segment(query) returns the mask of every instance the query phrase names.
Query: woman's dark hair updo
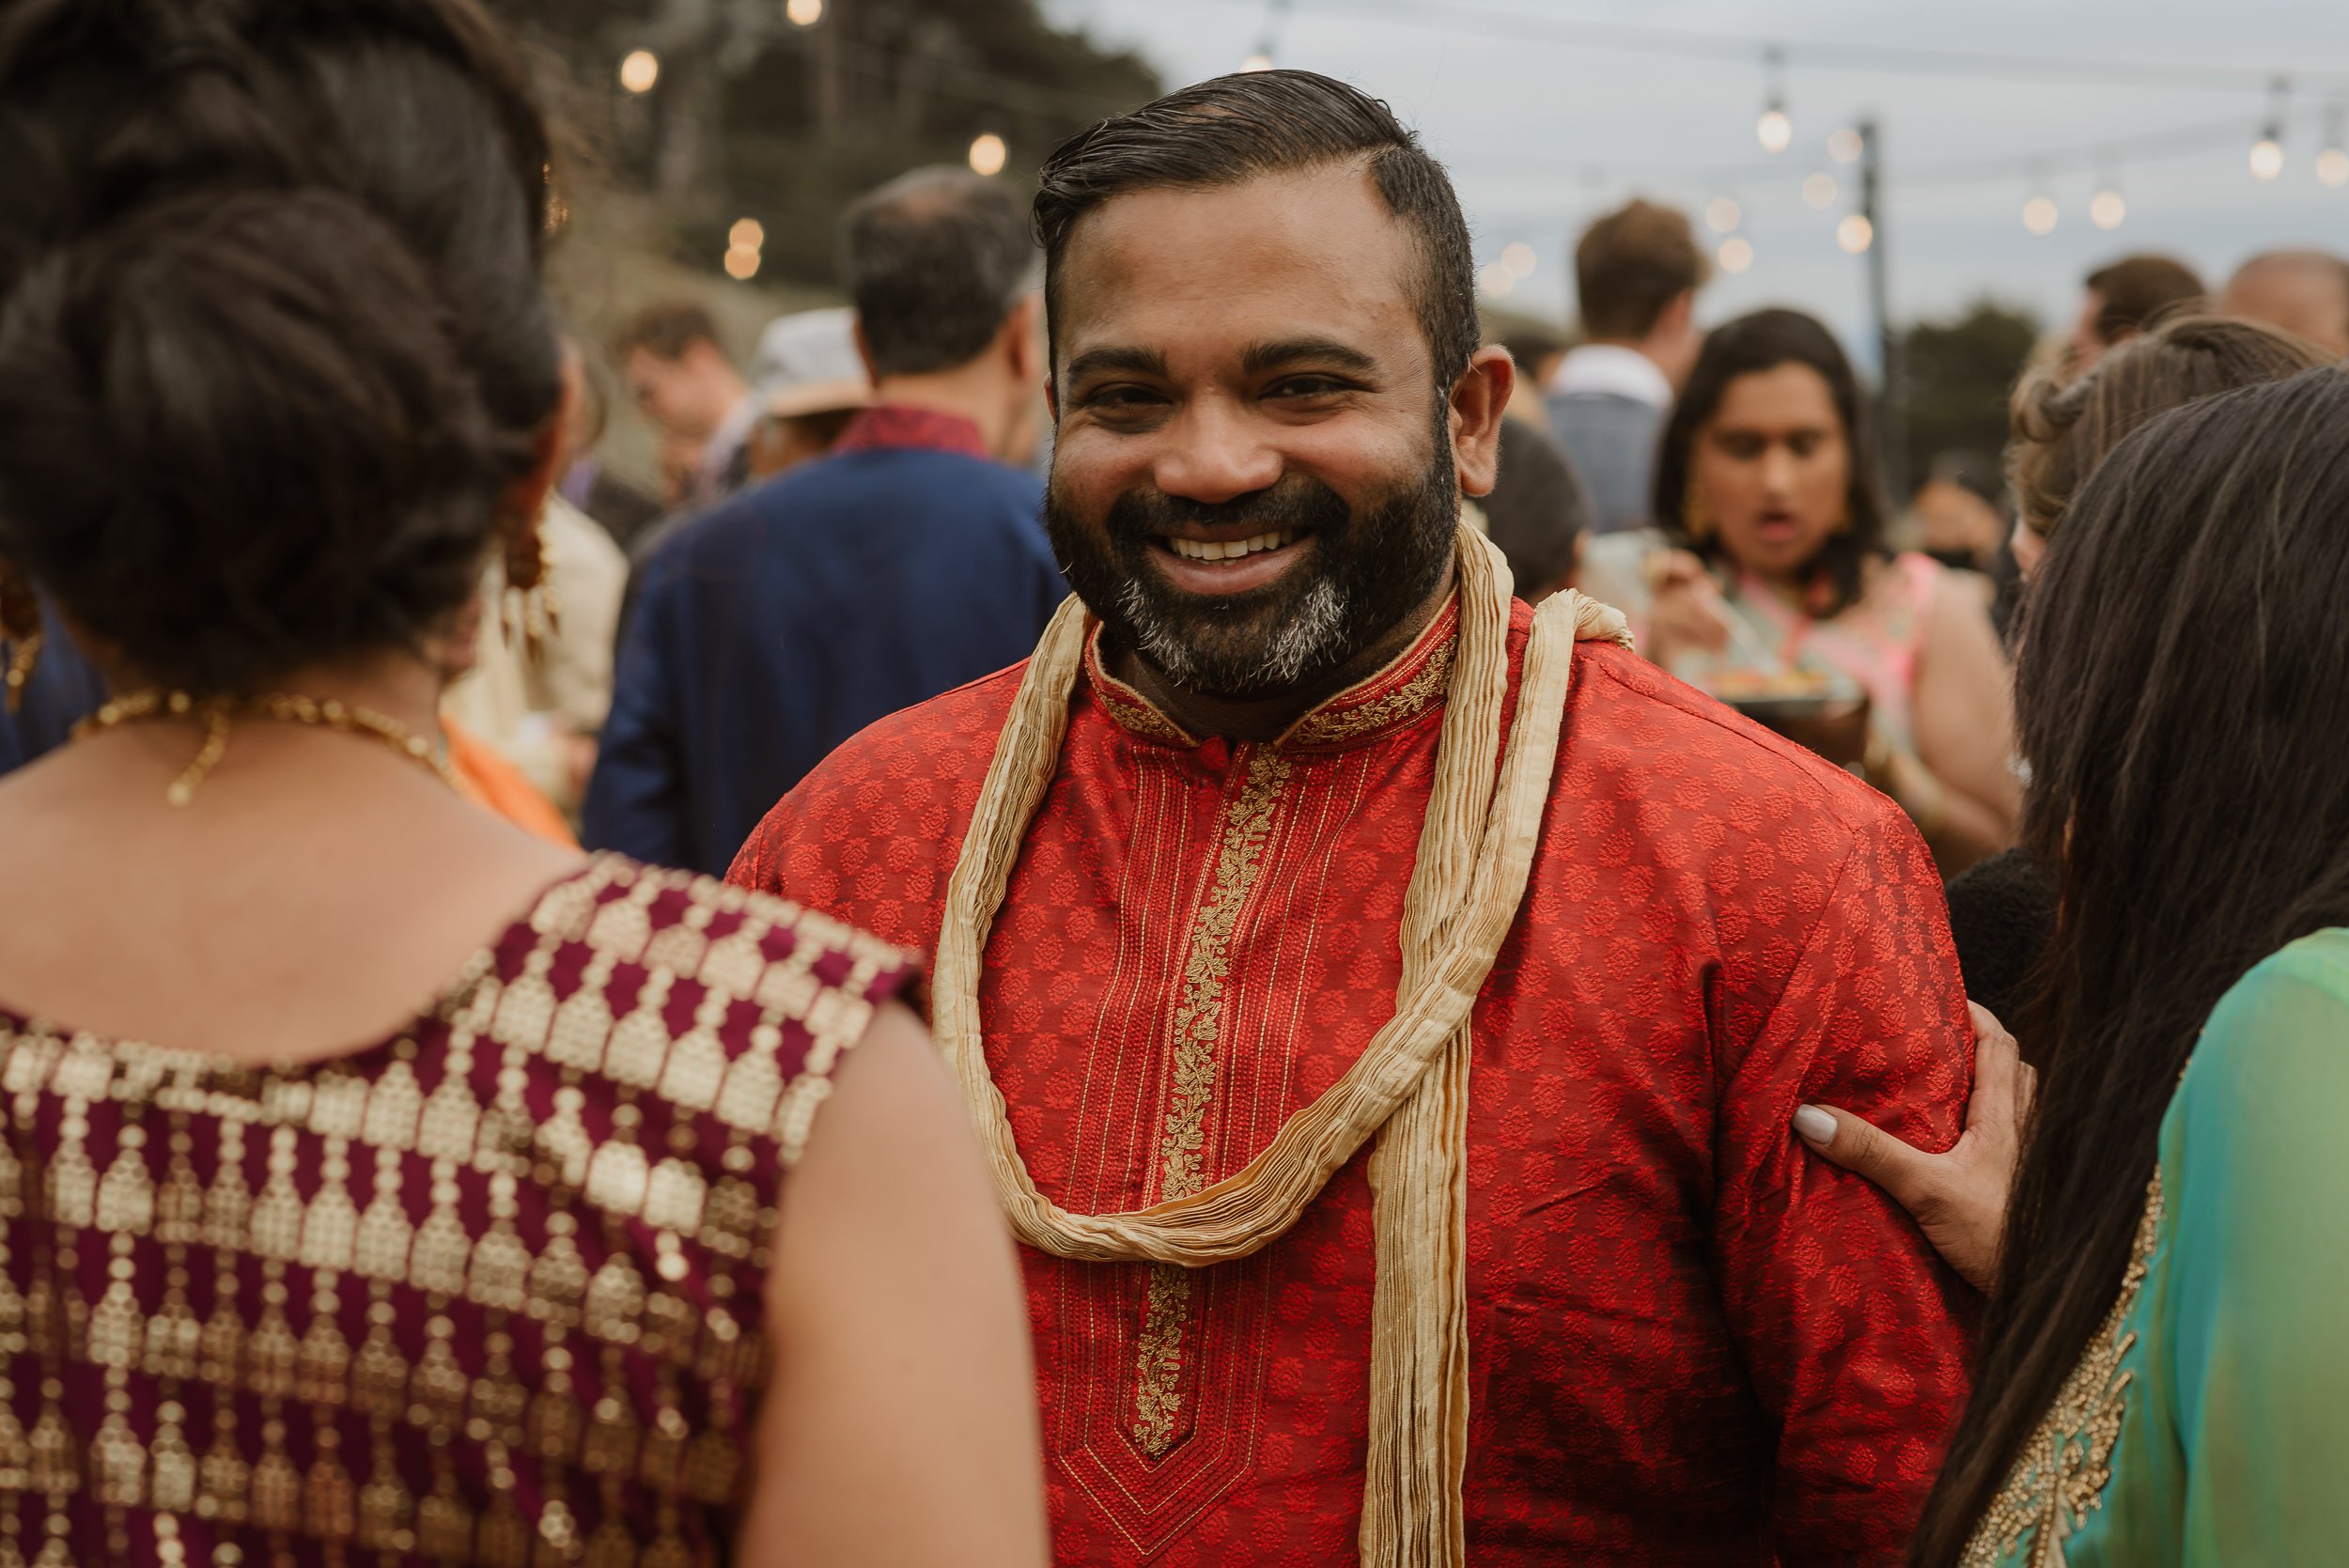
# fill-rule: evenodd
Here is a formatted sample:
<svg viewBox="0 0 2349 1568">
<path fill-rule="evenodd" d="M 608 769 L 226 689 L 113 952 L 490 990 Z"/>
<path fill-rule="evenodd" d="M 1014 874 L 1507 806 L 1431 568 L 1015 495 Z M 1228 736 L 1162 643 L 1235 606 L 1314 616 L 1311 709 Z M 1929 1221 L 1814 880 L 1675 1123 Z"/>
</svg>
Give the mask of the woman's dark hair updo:
<svg viewBox="0 0 2349 1568">
<path fill-rule="evenodd" d="M 1856 372 L 1832 333 L 1812 316 L 1783 308 L 1766 308 L 1732 320 L 1709 333 L 1659 437 L 1652 493 L 1655 521 L 1679 544 L 1711 562 L 1724 554 L 1718 530 L 1699 539 L 1687 533 L 1684 520 L 1696 435 L 1718 412 L 1732 381 L 1744 375 L 1764 373 L 1790 364 L 1809 366 L 1825 380 L 1843 427 L 1849 460 L 1845 528 L 1832 536 L 1808 567 L 1808 575 L 1822 588 L 1820 611 L 1831 616 L 1861 597 L 1867 561 L 1884 556 L 1888 512 L 1880 484 L 1867 401 Z"/>
<path fill-rule="evenodd" d="M 507 489 L 528 473 L 561 389 L 556 329 L 537 274 L 548 198 L 548 139 L 516 58 L 474 0 L 18 0 L 0 8 L 0 161 L 11 187 L 0 209 L 0 567 L 23 570 L 140 678 L 204 693 L 253 692 L 301 665 L 419 644 L 474 591 Z"/>
</svg>

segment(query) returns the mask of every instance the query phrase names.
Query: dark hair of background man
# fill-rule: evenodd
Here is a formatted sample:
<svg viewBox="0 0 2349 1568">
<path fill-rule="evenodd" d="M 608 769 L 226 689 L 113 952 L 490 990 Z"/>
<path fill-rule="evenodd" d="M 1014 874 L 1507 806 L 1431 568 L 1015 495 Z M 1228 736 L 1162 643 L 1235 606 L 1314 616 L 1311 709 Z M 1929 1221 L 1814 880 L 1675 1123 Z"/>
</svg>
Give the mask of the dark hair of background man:
<svg viewBox="0 0 2349 1568">
<path fill-rule="evenodd" d="M 1597 220 L 1584 233 L 1576 250 L 1576 272 L 1581 325 L 1588 337 L 1605 340 L 1637 340 L 1649 334 L 1671 302 L 1704 283 L 1708 268 L 1686 216 L 1676 210 L 1636 199 L 1625 207 Z"/>
<path fill-rule="evenodd" d="M 710 312 L 697 303 L 671 302 L 650 305 L 630 320 L 614 340 L 612 350 L 622 359 L 640 349 L 665 362 L 679 360 L 698 341 L 723 348 L 718 329 Z"/>
<path fill-rule="evenodd" d="M 901 176 L 857 201 L 843 219 L 839 268 L 842 283 L 850 296 L 877 376 L 919 375 L 947 370 L 970 363 L 987 349 L 1034 276 L 1035 252 L 1023 202 L 1002 183 L 964 170 L 932 166 Z"/>
<path fill-rule="evenodd" d="M 1368 171 L 1391 213 L 1408 227 L 1422 262 L 1412 293 L 1440 389 L 1447 394 L 1483 341 L 1475 303 L 1472 246 L 1458 201 L 1446 173 L 1383 102 L 1330 78 L 1299 70 L 1268 70 L 1220 77 L 1163 97 L 1144 108 L 1103 121 L 1064 143 L 1044 163 L 1034 208 L 1035 228 L 1046 254 L 1048 299 L 1079 220 L 1115 196 L 1153 188 L 1209 189 L 1366 155 Z"/>
<path fill-rule="evenodd" d="M 2201 279 L 2183 263 L 2160 255 L 2131 256 L 2097 269 L 2085 278 L 2085 287 L 2097 294 L 2102 303 L 2093 328 L 2098 339 L 2108 347 L 2129 335 L 2149 330 L 2167 315 L 2200 307 L 2207 291 Z"/>
</svg>

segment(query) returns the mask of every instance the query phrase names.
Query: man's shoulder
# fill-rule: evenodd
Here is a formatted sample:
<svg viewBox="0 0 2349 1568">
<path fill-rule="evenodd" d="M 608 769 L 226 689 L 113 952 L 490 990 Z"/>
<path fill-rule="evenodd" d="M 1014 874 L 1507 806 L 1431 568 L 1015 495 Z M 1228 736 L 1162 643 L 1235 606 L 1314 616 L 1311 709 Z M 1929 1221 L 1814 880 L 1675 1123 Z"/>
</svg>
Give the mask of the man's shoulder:
<svg viewBox="0 0 2349 1568">
<path fill-rule="evenodd" d="M 877 721 L 837 747 L 769 812 L 744 847 L 732 877 L 746 885 L 772 888 L 771 877 L 746 875 L 746 868 L 783 866 L 790 846 L 913 838 L 941 840 L 970 811 L 1026 668 L 1024 661 Z"/>
<path fill-rule="evenodd" d="M 1586 644 L 1579 649 L 1559 786 L 1563 793 L 1599 785 L 1652 809 L 1641 815 L 1658 823 L 1684 813 L 1706 824 L 1680 848 L 1733 854 L 1760 838 L 1809 840 L 1823 857 L 1838 861 L 1854 846 L 1911 831 L 1898 806 L 1845 770 L 1688 686 L 1629 650 L 1604 644 Z"/>
<path fill-rule="evenodd" d="M 886 448 L 818 458 L 749 488 L 688 519 L 661 537 L 645 558 L 648 575 L 723 565 L 732 557 L 786 537 L 794 548 L 803 548 L 828 529 L 863 531 L 883 523 L 918 528 L 942 520 L 952 523 L 954 539 L 972 541 L 990 528 L 1032 541 L 1036 553 L 1050 555 L 1039 521 L 1044 485 L 1034 474 L 983 458 L 940 451 Z"/>
</svg>

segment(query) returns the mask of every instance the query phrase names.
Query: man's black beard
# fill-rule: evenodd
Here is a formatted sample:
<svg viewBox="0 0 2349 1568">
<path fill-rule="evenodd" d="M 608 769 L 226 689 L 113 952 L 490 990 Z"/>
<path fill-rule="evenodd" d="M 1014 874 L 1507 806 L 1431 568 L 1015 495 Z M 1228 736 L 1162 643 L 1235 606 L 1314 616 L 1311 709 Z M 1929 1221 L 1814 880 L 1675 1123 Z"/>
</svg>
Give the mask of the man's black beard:
<svg viewBox="0 0 2349 1568">
<path fill-rule="evenodd" d="M 1050 539 L 1073 589 L 1117 640 L 1179 688 L 1217 697 L 1250 697 L 1284 691 L 1342 667 L 1376 644 L 1432 596 L 1455 551 L 1459 497 L 1448 438 L 1414 481 L 1358 514 L 1328 485 L 1301 474 L 1222 504 L 1204 504 L 1145 489 L 1120 495 L 1098 528 L 1071 516 L 1055 485 L 1047 490 L 1046 520 Z M 1173 586 L 1156 562 L 1153 541 L 1184 524 L 1244 530 L 1249 536 L 1297 529 L 1312 531 L 1311 560 L 1261 588 L 1231 596 L 1195 595 Z"/>
</svg>

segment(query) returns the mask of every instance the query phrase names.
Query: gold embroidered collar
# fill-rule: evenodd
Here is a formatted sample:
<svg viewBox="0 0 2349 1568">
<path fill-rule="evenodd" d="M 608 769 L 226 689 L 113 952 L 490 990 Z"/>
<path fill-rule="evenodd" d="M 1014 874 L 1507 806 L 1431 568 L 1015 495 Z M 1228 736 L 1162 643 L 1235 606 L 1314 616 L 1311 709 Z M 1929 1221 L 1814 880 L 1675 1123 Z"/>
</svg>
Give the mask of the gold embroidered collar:
<svg viewBox="0 0 2349 1568">
<path fill-rule="evenodd" d="M 1300 717 L 1274 744 L 1281 751 L 1341 750 L 1380 739 L 1412 724 L 1447 699 L 1456 646 L 1459 613 L 1456 593 L 1412 644 L 1375 674 L 1340 691 Z M 1111 674 L 1101 649 L 1102 629 L 1097 621 L 1089 628 L 1083 667 L 1094 695 L 1115 722 L 1140 739 L 1180 749 L 1193 749 L 1203 743 L 1133 687 Z"/>
</svg>

